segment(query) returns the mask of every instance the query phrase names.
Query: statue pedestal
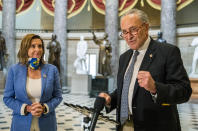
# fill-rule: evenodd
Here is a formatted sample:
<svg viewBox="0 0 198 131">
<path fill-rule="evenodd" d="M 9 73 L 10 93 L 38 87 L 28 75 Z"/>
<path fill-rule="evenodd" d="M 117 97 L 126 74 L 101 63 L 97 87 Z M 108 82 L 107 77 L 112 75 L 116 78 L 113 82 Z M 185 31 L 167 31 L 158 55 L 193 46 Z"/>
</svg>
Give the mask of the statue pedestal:
<svg viewBox="0 0 198 131">
<path fill-rule="evenodd" d="M 5 77 L 3 71 L 0 71 L 0 94 L 2 94 L 4 90 L 5 84 Z"/>
<path fill-rule="evenodd" d="M 95 97 L 99 95 L 98 94 L 102 92 L 106 92 L 107 93 L 111 91 L 112 90 L 110 90 L 112 86 L 113 88 L 113 82 L 112 78 L 106 78 L 102 76 L 96 76 L 96 77 L 92 79 L 92 85 L 90 95 L 91 97 Z"/>
<path fill-rule="evenodd" d="M 195 73 L 191 74 L 193 73 L 189 74 L 189 77 L 192 78 L 198 78 L 198 74 L 193 74 Z"/>
<path fill-rule="evenodd" d="M 190 78 L 191 85 L 192 91 L 192 93 L 191 98 L 195 98 L 198 99 L 198 78 Z"/>
<path fill-rule="evenodd" d="M 72 83 L 71 89 L 71 93 L 74 94 L 78 94 L 89 95 L 91 88 L 91 75 L 81 74 L 73 74 L 72 77 L 72 81 L 71 85 Z"/>
</svg>

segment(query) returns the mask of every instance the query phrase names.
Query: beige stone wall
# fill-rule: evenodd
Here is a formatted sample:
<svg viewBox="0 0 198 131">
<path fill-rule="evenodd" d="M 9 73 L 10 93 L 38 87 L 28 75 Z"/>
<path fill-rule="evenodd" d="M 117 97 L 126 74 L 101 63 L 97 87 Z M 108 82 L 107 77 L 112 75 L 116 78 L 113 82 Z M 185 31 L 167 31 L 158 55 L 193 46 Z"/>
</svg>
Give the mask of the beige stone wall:
<svg viewBox="0 0 198 131">
<path fill-rule="evenodd" d="M 67 67 L 67 69 L 68 75 L 67 73 L 68 79 L 68 86 L 71 87 L 71 81 L 72 75 L 75 71 L 75 69 L 73 66 L 74 61 L 76 58 L 76 50 L 77 42 L 78 42 L 81 35 L 83 35 L 88 44 L 88 52 L 93 52 L 97 54 L 98 56 L 99 49 L 97 45 L 92 41 L 92 34 L 90 33 L 68 33 L 67 50 L 67 62 L 65 62 Z M 198 37 L 198 27 L 186 27 L 184 28 L 179 28 L 177 32 L 178 32 L 177 40 L 178 44 L 177 45 L 180 49 L 184 65 L 188 73 L 190 73 L 192 63 L 192 59 L 195 47 L 191 47 L 189 46 L 191 43 L 193 39 L 193 38 Z M 129 48 L 123 39 L 119 38 L 119 44 L 120 50 L 119 48 L 120 54 L 121 54 Z M 21 40 L 26 33 L 17 33 L 16 42 L 16 52 L 17 54 L 20 44 Z M 45 47 L 50 40 L 51 38 L 51 33 L 40 33 L 39 35 L 44 39 Z M 152 30 L 148 33 L 154 38 L 152 39 L 156 39 L 157 32 L 160 30 Z M 98 38 L 102 38 L 103 37 L 103 33 L 96 33 L 96 35 Z M 45 50 L 45 56 L 47 62 L 48 56 L 48 50 Z"/>
<path fill-rule="evenodd" d="M 198 26 L 196 27 L 186 27 L 182 29 L 178 29 L 177 39 L 178 47 L 180 48 L 181 54 L 185 68 L 186 68 L 188 75 L 191 72 L 192 60 L 194 52 L 195 46 L 194 47 L 190 46 L 191 43 L 194 38 L 198 37 Z M 197 68 L 198 70 L 198 66 L 197 64 Z"/>
</svg>

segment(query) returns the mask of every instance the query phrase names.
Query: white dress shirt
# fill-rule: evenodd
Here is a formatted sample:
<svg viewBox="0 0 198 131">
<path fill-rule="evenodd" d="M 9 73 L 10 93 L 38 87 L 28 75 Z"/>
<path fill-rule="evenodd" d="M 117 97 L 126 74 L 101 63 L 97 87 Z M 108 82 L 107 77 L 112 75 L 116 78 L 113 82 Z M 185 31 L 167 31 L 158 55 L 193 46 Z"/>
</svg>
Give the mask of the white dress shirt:
<svg viewBox="0 0 198 131">
<path fill-rule="evenodd" d="M 26 88 L 27 94 L 32 103 L 37 102 L 41 101 L 40 100 L 41 94 L 41 86 L 42 88 L 41 82 L 41 78 L 39 79 L 32 79 L 28 77 L 27 76 L 27 81 Z M 33 116 L 32 118 L 31 129 L 29 130 L 33 131 L 36 130 L 34 131 L 38 131 L 40 130 L 39 128 L 38 121 L 38 117 Z"/>
<path fill-rule="evenodd" d="M 138 49 L 139 55 L 138 54 L 137 59 L 134 65 L 134 70 L 132 76 L 130 85 L 129 89 L 128 100 L 129 104 L 128 102 L 129 108 L 129 113 L 132 114 L 132 100 L 134 88 L 138 73 L 139 69 L 145 54 L 149 45 L 151 39 L 149 38 L 151 37 L 148 37 L 144 44 Z M 125 75 L 128 69 L 130 64 L 131 64 L 133 58 L 134 52 L 133 54 L 128 65 L 127 69 L 125 73 Z"/>
</svg>

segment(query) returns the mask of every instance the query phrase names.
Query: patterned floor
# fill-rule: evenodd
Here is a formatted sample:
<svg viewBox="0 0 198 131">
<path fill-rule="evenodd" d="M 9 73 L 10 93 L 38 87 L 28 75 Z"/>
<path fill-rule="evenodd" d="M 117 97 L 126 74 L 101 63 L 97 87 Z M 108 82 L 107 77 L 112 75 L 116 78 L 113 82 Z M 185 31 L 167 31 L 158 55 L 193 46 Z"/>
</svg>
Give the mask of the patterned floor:
<svg viewBox="0 0 198 131">
<path fill-rule="evenodd" d="M 89 96 L 78 95 L 64 94 L 63 97 L 64 97 L 63 101 L 56 110 L 58 126 L 58 131 L 82 131 L 82 120 L 84 116 L 63 104 L 64 101 L 68 103 L 77 104 L 83 106 L 92 107 L 95 99 L 93 98 L 89 98 Z M 182 131 L 198 131 L 198 100 L 191 100 L 190 102 L 178 105 L 179 115 L 180 113 L 180 119 L 182 127 Z M 11 116 L 12 111 L 6 107 L 2 101 L 2 95 L 0 95 L 0 131 L 8 131 L 10 130 Z M 115 131 L 115 127 L 113 124 L 101 121 L 98 121 L 96 127 L 95 131 Z M 115 111 L 108 115 L 111 119 L 115 119 Z"/>
</svg>

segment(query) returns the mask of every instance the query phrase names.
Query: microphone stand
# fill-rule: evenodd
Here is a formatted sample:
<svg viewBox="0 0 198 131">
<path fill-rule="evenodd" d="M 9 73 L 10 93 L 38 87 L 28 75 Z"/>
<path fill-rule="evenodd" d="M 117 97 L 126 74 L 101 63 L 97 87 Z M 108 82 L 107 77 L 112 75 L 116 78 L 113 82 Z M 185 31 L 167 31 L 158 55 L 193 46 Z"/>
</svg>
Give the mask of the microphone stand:
<svg viewBox="0 0 198 131">
<path fill-rule="evenodd" d="M 91 120 L 90 128 L 89 131 L 94 131 L 96 123 L 97 123 L 97 120 L 100 113 L 98 112 L 92 114 L 93 116 Z"/>
<path fill-rule="evenodd" d="M 97 97 L 94 103 L 94 110 L 93 115 L 91 121 L 90 130 L 88 131 L 94 131 L 96 123 L 97 123 L 97 120 L 100 114 L 100 111 L 102 111 L 104 107 L 105 103 L 105 99 L 101 97 Z"/>
</svg>

